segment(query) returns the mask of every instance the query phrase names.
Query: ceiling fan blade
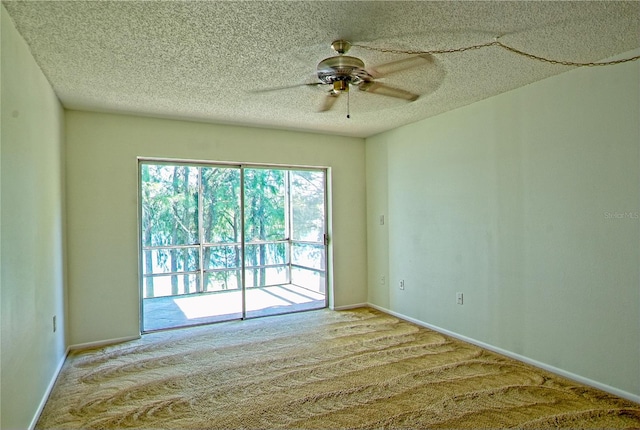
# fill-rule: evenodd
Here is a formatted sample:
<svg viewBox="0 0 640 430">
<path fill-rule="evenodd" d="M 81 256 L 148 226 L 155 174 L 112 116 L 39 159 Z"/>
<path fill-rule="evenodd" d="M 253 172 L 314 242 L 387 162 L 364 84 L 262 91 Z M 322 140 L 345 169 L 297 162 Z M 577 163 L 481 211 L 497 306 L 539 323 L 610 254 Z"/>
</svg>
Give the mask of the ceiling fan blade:
<svg viewBox="0 0 640 430">
<path fill-rule="evenodd" d="M 317 82 L 313 83 L 309 83 L 292 85 L 276 87 L 261 89 L 257 89 L 249 91 L 251 93 L 263 93 L 283 90 L 301 87 L 306 86 L 311 87 L 315 87 L 321 85 L 326 85 L 325 83 L 321 82 Z"/>
<path fill-rule="evenodd" d="M 337 100 L 340 94 L 340 92 L 336 92 L 330 91 L 324 99 L 323 103 L 320 109 L 319 108 L 319 112 L 324 112 L 330 110 L 333 106 Z"/>
<path fill-rule="evenodd" d="M 410 101 L 414 101 L 419 98 L 419 95 L 400 89 L 393 87 L 374 81 L 367 82 L 363 83 L 358 88 L 362 91 L 392 97 L 404 99 Z"/>
<path fill-rule="evenodd" d="M 429 65 L 435 63 L 433 56 L 426 54 L 411 57 L 382 64 L 371 68 L 366 71 L 374 78 L 381 78 L 416 67 Z"/>
</svg>

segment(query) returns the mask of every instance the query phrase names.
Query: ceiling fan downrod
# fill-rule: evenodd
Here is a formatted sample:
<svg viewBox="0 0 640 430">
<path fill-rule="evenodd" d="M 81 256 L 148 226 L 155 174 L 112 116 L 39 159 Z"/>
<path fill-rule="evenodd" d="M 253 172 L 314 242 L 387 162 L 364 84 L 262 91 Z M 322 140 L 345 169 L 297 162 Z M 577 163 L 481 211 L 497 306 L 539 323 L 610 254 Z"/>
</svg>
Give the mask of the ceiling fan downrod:
<svg viewBox="0 0 640 430">
<path fill-rule="evenodd" d="M 347 92 L 347 113 L 346 118 L 350 120 L 350 105 L 349 86 L 349 82 L 345 80 L 342 80 L 333 82 L 335 92 Z M 339 54 L 339 55 L 343 55 L 347 53 L 351 47 L 351 43 L 347 41 L 343 40 L 337 40 L 331 43 L 331 48 Z"/>
<path fill-rule="evenodd" d="M 334 40 L 331 45 L 332 49 L 338 53 L 339 55 L 343 55 L 347 52 L 348 52 L 351 47 L 352 46 L 350 42 L 343 40 Z"/>
</svg>

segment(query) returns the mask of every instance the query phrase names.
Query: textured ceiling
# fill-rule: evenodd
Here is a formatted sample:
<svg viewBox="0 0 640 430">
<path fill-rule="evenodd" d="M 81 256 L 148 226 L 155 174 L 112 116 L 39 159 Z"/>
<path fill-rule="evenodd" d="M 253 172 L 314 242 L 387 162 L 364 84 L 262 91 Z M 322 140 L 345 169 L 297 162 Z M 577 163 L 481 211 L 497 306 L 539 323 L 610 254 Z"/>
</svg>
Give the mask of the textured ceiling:
<svg viewBox="0 0 640 430">
<path fill-rule="evenodd" d="M 551 58 L 585 62 L 602 59 L 640 47 L 640 2 L 613 1 L 545 2 L 541 1 L 495 2 L 300 1 L 296 2 L 178 1 L 2 1 L 64 106 L 70 109 L 119 112 L 221 123 L 302 130 L 365 137 L 447 111 L 568 70 L 567 66 L 553 65 L 528 59 L 495 46 L 458 53 L 436 55 L 425 65 L 389 75 L 383 82 L 422 95 L 415 103 L 364 92 L 351 90 L 349 99 L 351 118 L 347 120 L 347 97 L 340 97 L 330 112 L 318 112 L 326 91 L 326 86 L 299 86 L 278 91 L 258 92 L 254 90 L 316 82 L 315 67 L 320 60 L 335 55 L 329 44 L 340 37 L 357 44 L 406 50 L 448 49 L 489 42 L 500 34 L 502 42 L 528 52 Z M 367 68 L 408 57 L 402 54 L 379 53 L 354 46 L 348 54 L 363 59 Z"/>
</svg>

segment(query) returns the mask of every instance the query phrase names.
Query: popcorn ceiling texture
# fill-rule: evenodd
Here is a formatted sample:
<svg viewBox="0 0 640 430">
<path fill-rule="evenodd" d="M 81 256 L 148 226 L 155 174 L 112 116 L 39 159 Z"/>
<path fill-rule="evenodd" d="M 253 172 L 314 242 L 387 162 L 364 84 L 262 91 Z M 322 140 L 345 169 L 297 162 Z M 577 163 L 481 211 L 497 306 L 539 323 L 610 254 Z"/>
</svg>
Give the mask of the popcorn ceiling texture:
<svg viewBox="0 0 640 430">
<path fill-rule="evenodd" d="M 565 66 L 545 64 L 493 47 L 459 53 L 436 55 L 431 63 L 386 77 L 382 82 L 422 95 L 415 103 L 352 90 L 349 96 L 351 119 L 347 119 L 347 97 L 341 97 L 330 112 L 318 113 L 327 87 L 297 87 L 255 94 L 254 90 L 316 82 L 315 67 L 320 60 L 335 55 L 329 44 L 340 37 L 362 45 L 400 49 L 425 50 L 455 48 L 488 42 L 500 34 L 504 43 L 543 57 L 576 61 L 596 61 L 640 47 L 640 2 L 540 2 L 536 1 L 490 2 L 303 1 L 299 2 L 173 1 L 2 1 L 64 106 L 71 109 L 126 113 L 220 123 L 302 130 L 365 137 L 431 116 L 570 70 Z M 361 58 L 368 67 L 407 57 L 399 54 L 378 53 L 355 47 L 348 54 Z"/>
</svg>

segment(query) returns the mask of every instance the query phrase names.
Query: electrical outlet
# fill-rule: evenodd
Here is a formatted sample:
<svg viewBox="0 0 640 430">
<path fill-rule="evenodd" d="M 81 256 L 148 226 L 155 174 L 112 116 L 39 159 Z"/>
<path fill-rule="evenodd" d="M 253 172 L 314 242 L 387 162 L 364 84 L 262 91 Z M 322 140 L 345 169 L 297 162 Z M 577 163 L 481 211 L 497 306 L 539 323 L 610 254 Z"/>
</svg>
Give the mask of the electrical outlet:
<svg viewBox="0 0 640 430">
<path fill-rule="evenodd" d="M 403 280 L 401 280 L 399 286 L 400 290 L 404 290 L 405 288 L 405 281 Z"/>
<path fill-rule="evenodd" d="M 463 294 L 462 292 L 458 292 L 457 294 L 456 292 L 456 303 L 459 305 L 463 305 Z"/>
<path fill-rule="evenodd" d="M 386 279 L 384 275 L 383 274 L 380 278 L 380 285 L 385 285 L 386 283 Z"/>
<path fill-rule="evenodd" d="M 52 319 L 52 325 L 54 334 L 55 333 L 57 329 L 57 317 L 55 314 Z"/>
</svg>

